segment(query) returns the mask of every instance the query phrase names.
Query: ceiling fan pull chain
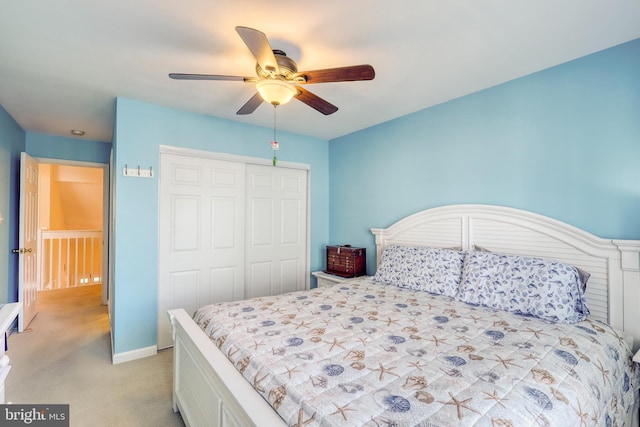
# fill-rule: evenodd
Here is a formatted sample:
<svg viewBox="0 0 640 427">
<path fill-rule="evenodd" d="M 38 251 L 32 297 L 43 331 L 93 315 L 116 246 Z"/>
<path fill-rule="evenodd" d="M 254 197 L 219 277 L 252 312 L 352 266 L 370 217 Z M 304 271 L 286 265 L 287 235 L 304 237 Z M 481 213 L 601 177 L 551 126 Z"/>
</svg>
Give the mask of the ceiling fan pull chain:
<svg viewBox="0 0 640 427">
<path fill-rule="evenodd" d="M 274 167 L 277 165 L 277 159 L 276 152 L 279 148 L 279 145 L 277 141 L 276 134 L 276 109 L 277 105 L 273 103 L 274 109 L 274 134 L 273 139 L 271 143 L 271 146 L 273 150 L 273 156 L 272 163 Z"/>
</svg>

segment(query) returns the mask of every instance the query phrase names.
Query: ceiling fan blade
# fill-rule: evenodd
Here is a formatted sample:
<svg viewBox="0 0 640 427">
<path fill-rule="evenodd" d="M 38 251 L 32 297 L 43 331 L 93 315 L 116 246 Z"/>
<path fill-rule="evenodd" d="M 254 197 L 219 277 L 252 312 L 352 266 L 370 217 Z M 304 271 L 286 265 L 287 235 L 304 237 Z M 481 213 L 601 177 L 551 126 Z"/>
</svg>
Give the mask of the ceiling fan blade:
<svg viewBox="0 0 640 427">
<path fill-rule="evenodd" d="M 257 92 L 238 110 L 236 114 L 241 115 L 245 115 L 253 113 L 256 109 L 264 101 L 258 92 Z"/>
<path fill-rule="evenodd" d="M 278 74 L 280 73 L 279 66 L 273 53 L 273 51 L 265 34 L 260 31 L 247 27 L 237 26 L 236 30 L 255 58 L 262 69 L 266 71 L 272 71 Z"/>
<path fill-rule="evenodd" d="M 351 81 L 372 80 L 375 76 L 375 69 L 370 65 L 357 65 L 355 66 L 351 66 L 302 72 L 299 73 L 295 76 L 303 76 L 306 80 L 307 84 L 317 83 L 338 82 Z"/>
<path fill-rule="evenodd" d="M 250 77 L 219 75 L 197 74 L 175 73 L 170 73 L 168 76 L 173 79 L 180 80 L 218 80 L 237 81 L 252 82 L 257 80 L 256 78 Z"/>
<path fill-rule="evenodd" d="M 334 105 L 301 87 L 295 86 L 298 92 L 294 97 L 311 107 L 315 109 L 325 115 L 329 115 L 332 114 L 338 110 L 338 107 L 334 106 Z"/>
</svg>

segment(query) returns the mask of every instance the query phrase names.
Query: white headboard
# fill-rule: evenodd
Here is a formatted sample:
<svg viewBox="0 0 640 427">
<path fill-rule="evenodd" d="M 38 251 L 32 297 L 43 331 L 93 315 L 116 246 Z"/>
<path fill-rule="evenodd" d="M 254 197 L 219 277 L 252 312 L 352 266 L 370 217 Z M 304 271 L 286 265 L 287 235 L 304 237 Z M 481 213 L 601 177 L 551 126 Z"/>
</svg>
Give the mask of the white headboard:
<svg viewBox="0 0 640 427">
<path fill-rule="evenodd" d="M 493 252 L 534 256 L 561 261 L 582 268 L 591 274 L 587 287 L 586 296 L 592 317 L 603 321 L 634 336 L 637 345 L 640 340 L 640 240 L 611 240 L 603 239 L 560 221 L 534 213 L 506 207 L 483 205 L 453 205 L 429 209 L 409 216 L 384 229 L 371 228 L 375 236 L 378 264 L 383 250 L 388 244 L 402 244 L 452 248 L 457 246 L 463 250 L 472 250 L 477 246 Z"/>
</svg>

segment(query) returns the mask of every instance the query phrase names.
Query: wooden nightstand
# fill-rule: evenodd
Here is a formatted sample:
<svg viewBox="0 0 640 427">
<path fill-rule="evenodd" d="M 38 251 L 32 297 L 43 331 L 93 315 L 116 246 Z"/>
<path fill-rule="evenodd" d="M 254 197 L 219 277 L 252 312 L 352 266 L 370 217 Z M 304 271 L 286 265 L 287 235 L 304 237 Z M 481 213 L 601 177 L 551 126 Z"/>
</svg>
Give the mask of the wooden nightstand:
<svg viewBox="0 0 640 427">
<path fill-rule="evenodd" d="M 312 273 L 317 279 L 317 288 L 323 287 L 330 286 L 341 283 L 346 280 L 346 278 L 330 274 L 323 271 L 317 271 Z"/>
</svg>

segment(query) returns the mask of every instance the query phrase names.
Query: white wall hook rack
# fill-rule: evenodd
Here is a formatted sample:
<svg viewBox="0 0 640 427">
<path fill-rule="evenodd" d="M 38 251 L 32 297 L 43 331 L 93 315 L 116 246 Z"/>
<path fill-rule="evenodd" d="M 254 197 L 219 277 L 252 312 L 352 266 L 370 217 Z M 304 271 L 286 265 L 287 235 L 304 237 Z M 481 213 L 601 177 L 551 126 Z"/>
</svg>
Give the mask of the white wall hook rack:
<svg viewBox="0 0 640 427">
<path fill-rule="evenodd" d="M 152 178 L 154 175 L 152 167 L 146 168 L 141 168 L 140 166 L 129 168 L 127 164 L 123 169 L 123 176 L 133 177 L 148 178 Z"/>
</svg>

